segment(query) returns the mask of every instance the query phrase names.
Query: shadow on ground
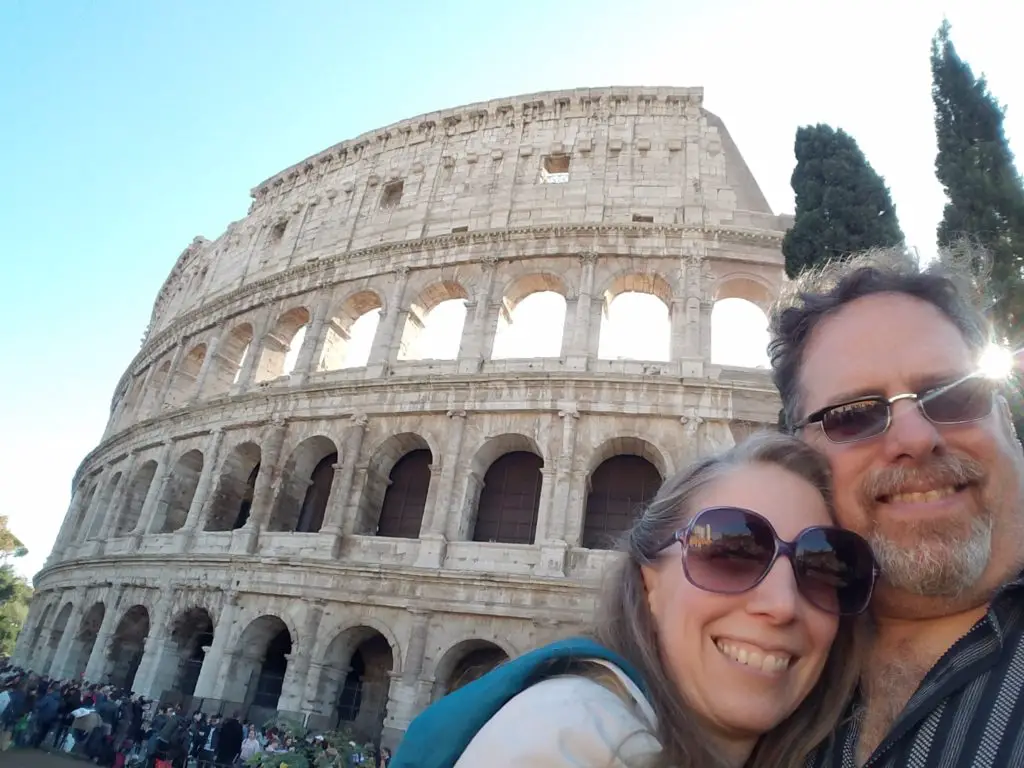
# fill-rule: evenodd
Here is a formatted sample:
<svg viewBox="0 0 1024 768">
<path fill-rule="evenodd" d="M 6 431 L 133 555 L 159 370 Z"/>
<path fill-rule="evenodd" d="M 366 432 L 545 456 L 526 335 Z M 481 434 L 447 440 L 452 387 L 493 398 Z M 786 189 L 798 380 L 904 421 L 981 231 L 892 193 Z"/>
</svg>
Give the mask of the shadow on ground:
<svg viewBox="0 0 1024 768">
<path fill-rule="evenodd" d="M 5 752 L 0 752 L 0 768 L 70 768 L 75 765 L 84 768 L 91 763 L 64 755 L 37 750 L 12 749 Z"/>
</svg>

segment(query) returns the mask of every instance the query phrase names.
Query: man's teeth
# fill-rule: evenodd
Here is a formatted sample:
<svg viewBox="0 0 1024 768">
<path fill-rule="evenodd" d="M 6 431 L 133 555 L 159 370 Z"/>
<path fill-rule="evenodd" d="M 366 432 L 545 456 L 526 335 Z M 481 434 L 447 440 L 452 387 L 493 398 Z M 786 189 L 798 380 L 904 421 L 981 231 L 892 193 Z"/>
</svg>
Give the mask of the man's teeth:
<svg viewBox="0 0 1024 768">
<path fill-rule="evenodd" d="M 715 644 L 722 653 L 733 660 L 745 665 L 767 672 L 776 672 L 786 669 L 793 658 L 789 655 L 783 654 L 767 654 L 738 647 L 718 639 Z"/>
<path fill-rule="evenodd" d="M 951 486 L 931 490 L 924 492 L 899 493 L 893 494 L 889 497 L 890 502 L 903 503 L 916 503 L 933 502 L 952 495 L 956 492 L 956 488 Z"/>
</svg>

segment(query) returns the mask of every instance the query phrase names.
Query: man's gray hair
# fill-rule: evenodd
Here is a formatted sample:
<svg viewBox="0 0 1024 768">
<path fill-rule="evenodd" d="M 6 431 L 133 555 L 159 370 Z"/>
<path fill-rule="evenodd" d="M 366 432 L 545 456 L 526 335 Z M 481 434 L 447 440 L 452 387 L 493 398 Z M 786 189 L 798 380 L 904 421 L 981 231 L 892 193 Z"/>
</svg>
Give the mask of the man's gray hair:
<svg viewBox="0 0 1024 768">
<path fill-rule="evenodd" d="M 987 251 L 965 242 L 941 250 L 935 260 L 922 268 L 917 256 L 901 248 L 883 248 L 828 262 L 818 268 L 808 270 L 786 286 L 771 310 L 769 322 L 770 340 L 768 347 L 773 379 L 781 397 L 780 429 L 788 432 L 805 416 L 799 379 L 805 348 L 814 330 L 821 321 L 856 299 L 879 293 L 902 293 L 930 303 L 940 311 L 960 330 L 969 348 L 980 354 L 991 340 L 991 327 L 979 307 L 985 306 L 984 287 L 991 265 Z"/>
</svg>

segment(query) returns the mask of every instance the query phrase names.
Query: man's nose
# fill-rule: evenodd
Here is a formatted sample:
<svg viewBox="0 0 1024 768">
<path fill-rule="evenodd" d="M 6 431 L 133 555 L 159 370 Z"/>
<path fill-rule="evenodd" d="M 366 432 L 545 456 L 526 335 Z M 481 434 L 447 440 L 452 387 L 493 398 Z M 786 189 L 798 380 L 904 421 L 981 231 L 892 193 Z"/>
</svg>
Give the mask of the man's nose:
<svg viewBox="0 0 1024 768">
<path fill-rule="evenodd" d="M 943 442 L 941 434 L 935 424 L 928 420 L 921 409 L 919 401 L 906 400 L 893 403 L 890 427 L 885 436 L 885 446 L 887 457 L 890 461 L 895 461 L 903 457 L 918 459 L 924 458 L 935 452 Z"/>
</svg>

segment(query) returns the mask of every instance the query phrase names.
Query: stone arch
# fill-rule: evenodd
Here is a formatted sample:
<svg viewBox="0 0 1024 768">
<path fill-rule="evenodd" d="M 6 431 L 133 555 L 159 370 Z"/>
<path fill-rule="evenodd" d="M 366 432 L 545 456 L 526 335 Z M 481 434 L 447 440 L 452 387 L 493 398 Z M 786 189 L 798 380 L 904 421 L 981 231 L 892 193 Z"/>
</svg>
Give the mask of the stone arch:
<svg viewBox="0 0 1024 768">
<path fill-rule="evenodd" d="M 66 541 L 71 542 L 79 541 L 79 536 L 82 526 L 87 518 L 90 509 L 92 509 L 95 502 L 99 484 L 98 481 L 93 481 L 84 493 L 82 502 L 78 507 L 73 521 L 68 531 L 69 537 Z"/>
<path fill-rule="evenodd" d="M 166 405 L 172 407 L 184 404 L 196 391 L 199 375 L 207 354 L 207 345 L 202 342 L 193 347 L 182 360 L 177 370 L 173 373 L 172 383 L 167 396 Z"/>
<path fill-rule="evenodd" d="M 146 642 L 150 629 L 150 618 L 148 609 L 140 603 L 129 608 L 121 618 L 112 636 L 107 656 L 107 673 L 104 678 L 116 687 L 131 690 L 135 677 L 143 656 Z"/>
<path fill-rule="evenodd" d="M 40 649 L 44 647 L 41 644 L 43 630 L 46 623 L 58 603 L 54 600 L 50 599 L 40 612 L 39 617 L 32 628 L 26 650 L 27 655 L 24 661 L 24 667 L 31 671 L 43 672 L 36 664 L 37 658 Z"/>
<path fill-rule="evenodd" d="M 111 503 L 116 496 L 116 492 L 123 478 L 123 473 L 119 471 L 112 476 L 103 489 L 95 505 L 96 512 L 93 516 L 86 538 L 91 539 L 99 536 L 102 532 L 104 523 L 108 515 L 112 514 Z"/>
<path fill-rule="evenodd" d="M 778 292 L 778 288 L 768 280 L 759 275 L 752 273 L 744 272 L 742 273 L 730 273 L 718 279 L 715 283 L 713 289 L 714 300 L 718 301 L 733 298 L 745 300 L 757 306 L 764 312 L 768 312 Z"/>
<path fill-rule="evenodd" d="M 440 657 L 435 667 L 432 699 L 436 700 L 480 677 L 514 656 L 514 651 L 508 647 L 504 647 L 495 640 L 486 640 L 477 638 L 461 639 L 452 644 Z"/>
<path fill-rule="evenodd" d="M 711 362 L 720 365 L 767 368 L 768 364 L 767 347 L 769 339 L 767 314 L 773 300 L 774 288 L 768 281 L 755 274 L 735 273 L 726 276 L 717 282 L 714 292 L 715 300 L 711 315 Z"/>
<path fill-rule="evenodd" d="M 158 692 L 172 691 L 181 696 L 191 696 L 194 692 L 205 657 L 207 648 L 213 643 L 214 624 L 210 613 L 203 607 L 193 606 L 182 611 L 172 620 L 166 649 L 154 677 L 154 690 Z"/>
<path fill-rule="evenodd" d="M 592 549 L 609 549 L 614 547 L 619 537 L 630 525 L 638 512 L 658 491 L 666 474 L 666 463 L 660 451 L 647 441 L 633 437 L 619 437 L 606 441 L 592 454 L 587 479 L 586 498 L 581 541 L 581 547 Z"/>
<path fill-rule="evenodd" d="M 530 544 L 535 540 L 542 484 L 543 454 L 533 439 L 520 434 L 506 434 L 491 438 L 478 450 L 472 461 L 468 480 L 467 497 L 473 510 L 472 541 Z"/>
<path fill-rule="evenodd" d="M 161 399 L 164 387 L 171 373 L 171 360 L 168 358 L 159 363 L 154 363 L 157 367 L 148 384 L 148 392 L 144 395 L 143 406 L 143 412 L 140 414 L 141 418 L 147 418 L 154 414 L 158 414 L 163 406 Z"/>
<path fill-rule="evenodd" d="M 366 366 L 380 318 L 385 309 L 384 299 L 373 289 L 363 289 L 349 295 L 333 312 L 326 330 L 321 357 L 316 370 L 332 370 Z"/>
<path fill-rule="evenodd" d="M 271 331 L 264 336 L 262 353 L 257 369 L 255 379 L 257 383 L 268 381 L 290 374 L 294 359 L 304 339 L 305 330 L 310 321 L 310 312 L 305 306 L 292 308 L 280 315 Z"/>
<path fill-rule="evenodd" d="M 498 309 L 499 315 L 491 353 L 492 359 L 545 357 L 557 357 L 561 355 L 563 329 L 565 324 L 566 302 L 569 292 L 565 280 L 557 275 L 545 272 L 536 272 L 518 276 L 505 286 Z"/>
<path fill-rule="evenodd" d="M 59 610 L 47 635 L 41 638 L 44 646 L 32 655 L 37 670 L 40 674 L 48 674 L 53 661 L 61 639 L 68 629 L 67 625 L 73 609 L 72 602 L 66 602 Z M 44 628 L 41 622 L 40 627 L 40 634 Z M 55 670 L 55 674 L 59 674 L 62 670 Z"/>
<path fill-rule="evenodd" d="M 84 674 L 106 612 L 106 606 L 101 602 L 95 602 L 83 616 L 75 635 L 66 664 L 63 670 L 53 670 L 55 677 L 62 676 L 69 679 L 78 679 Z M 60 635 L 65 631 L 62 627 Z M 55 633 L 57 628 L 55 623 Z"/>
<path fill-rule="evenodd" d="M 669 361 L 671 348 L 671 325 L 670 316 L 673 292 L 670 283 L 658 273 L 629 270 L 618 273 L 607 282 L 601 293 L 602 299 L 597 356 L 602 359 L 637 359 L 657 361 Z"/>
<path fill-rule="evenodd" d="M 244 440 L 227 453 L 220 471 L 220 478 L 212 499 L 204 530 L 212 532 L 221 532 L 235 530 L 242 527 L 247 522 L 254 495 L 256 481 L 261 465 L 261 449 L 256 443 Z"/>
<path fill-rule="evenodd" d="M 329 501 L 335 467 L 338 463 L 338 448 L 330 438 L 320 435 L 304 439 L 295 449 L 285 465 L 280 481 L 274 510 L 268 525 L 269 531 L 318 532 L 322 526 Z"/>
<path fill-rule="evenodd" d="M 398 360 L 443 359 L 453 359 L 457 357 L 466 315 L 465 305 L 471 296 L 461 283 L 449 280 L 433 282 L 424 288 L 410 304 L 398 352 Z M 435 315 L 435 311 L 442 311 L 441 315 Z"/>
<path fill-rule="evenodd" d="M 419 434 L 408 432 L 390 436 L 377 447 L 368 464 L 365 484 L 359 503 L 357 531 L 363 533 L 405 538 L 418 538 L 430 485 L 430 467 L 433 461 L 433 454 L 427 441 Z"/>
<path fill-rule="evenodd" d="M 314 710 L 329 714 L 329 727 L 336 727 L 342 723 L 347 724 L 358 741 L 378 741 L 382 731 L 388 703 L 391 678 L 400 672 L 399 651 L 390 638 L 376 627 L 365 622 L 357 626 L 351 626 L 338 632 L 326 647 L 316 689 Z"/>
<path fill-rule="evenodd" d="M 285 619 L 273 614 L 264 614 L 252 620 L 240 633 L 229 661 L 224 697 L 229 702 L 242 704 L 244 708 L 250 708 L 250 718 L 257 722 L 265 721 L 277 708 L 292 648 L 294 634 Z"/>
<path fill-rule="evenodd" d="M 151 531 L 157 533 L 168 533 L 176 531 L 184 526 L 197 488 L 204 464 L 203 452 L 193 448 L 181 456 L 171 470 L 171 477 L 164 487 L 162 496 L 158 504 Z"/>
<path fill-rule="evenodd" d="M 157 470 L 157 462 L 151 459 L 142 464 L 131 479 L 124 502 L 123 513 L 117 524 L 114 534 L 116 536 L 122 536 L 133 532 L 138 525 L 143 508 L 153 480 Z"/>
<path fill-rule="evenodd" d="M 251 324 L 246 321 L 233 327 L 219 342 L 214 359 L 211 362 L 205 385 L 206 392 L 200 393 L 205 396 L 213 397 L 227 393 L 238 379 L 247 356 L 251 351 L 254 332 Z"/>
</svg>

